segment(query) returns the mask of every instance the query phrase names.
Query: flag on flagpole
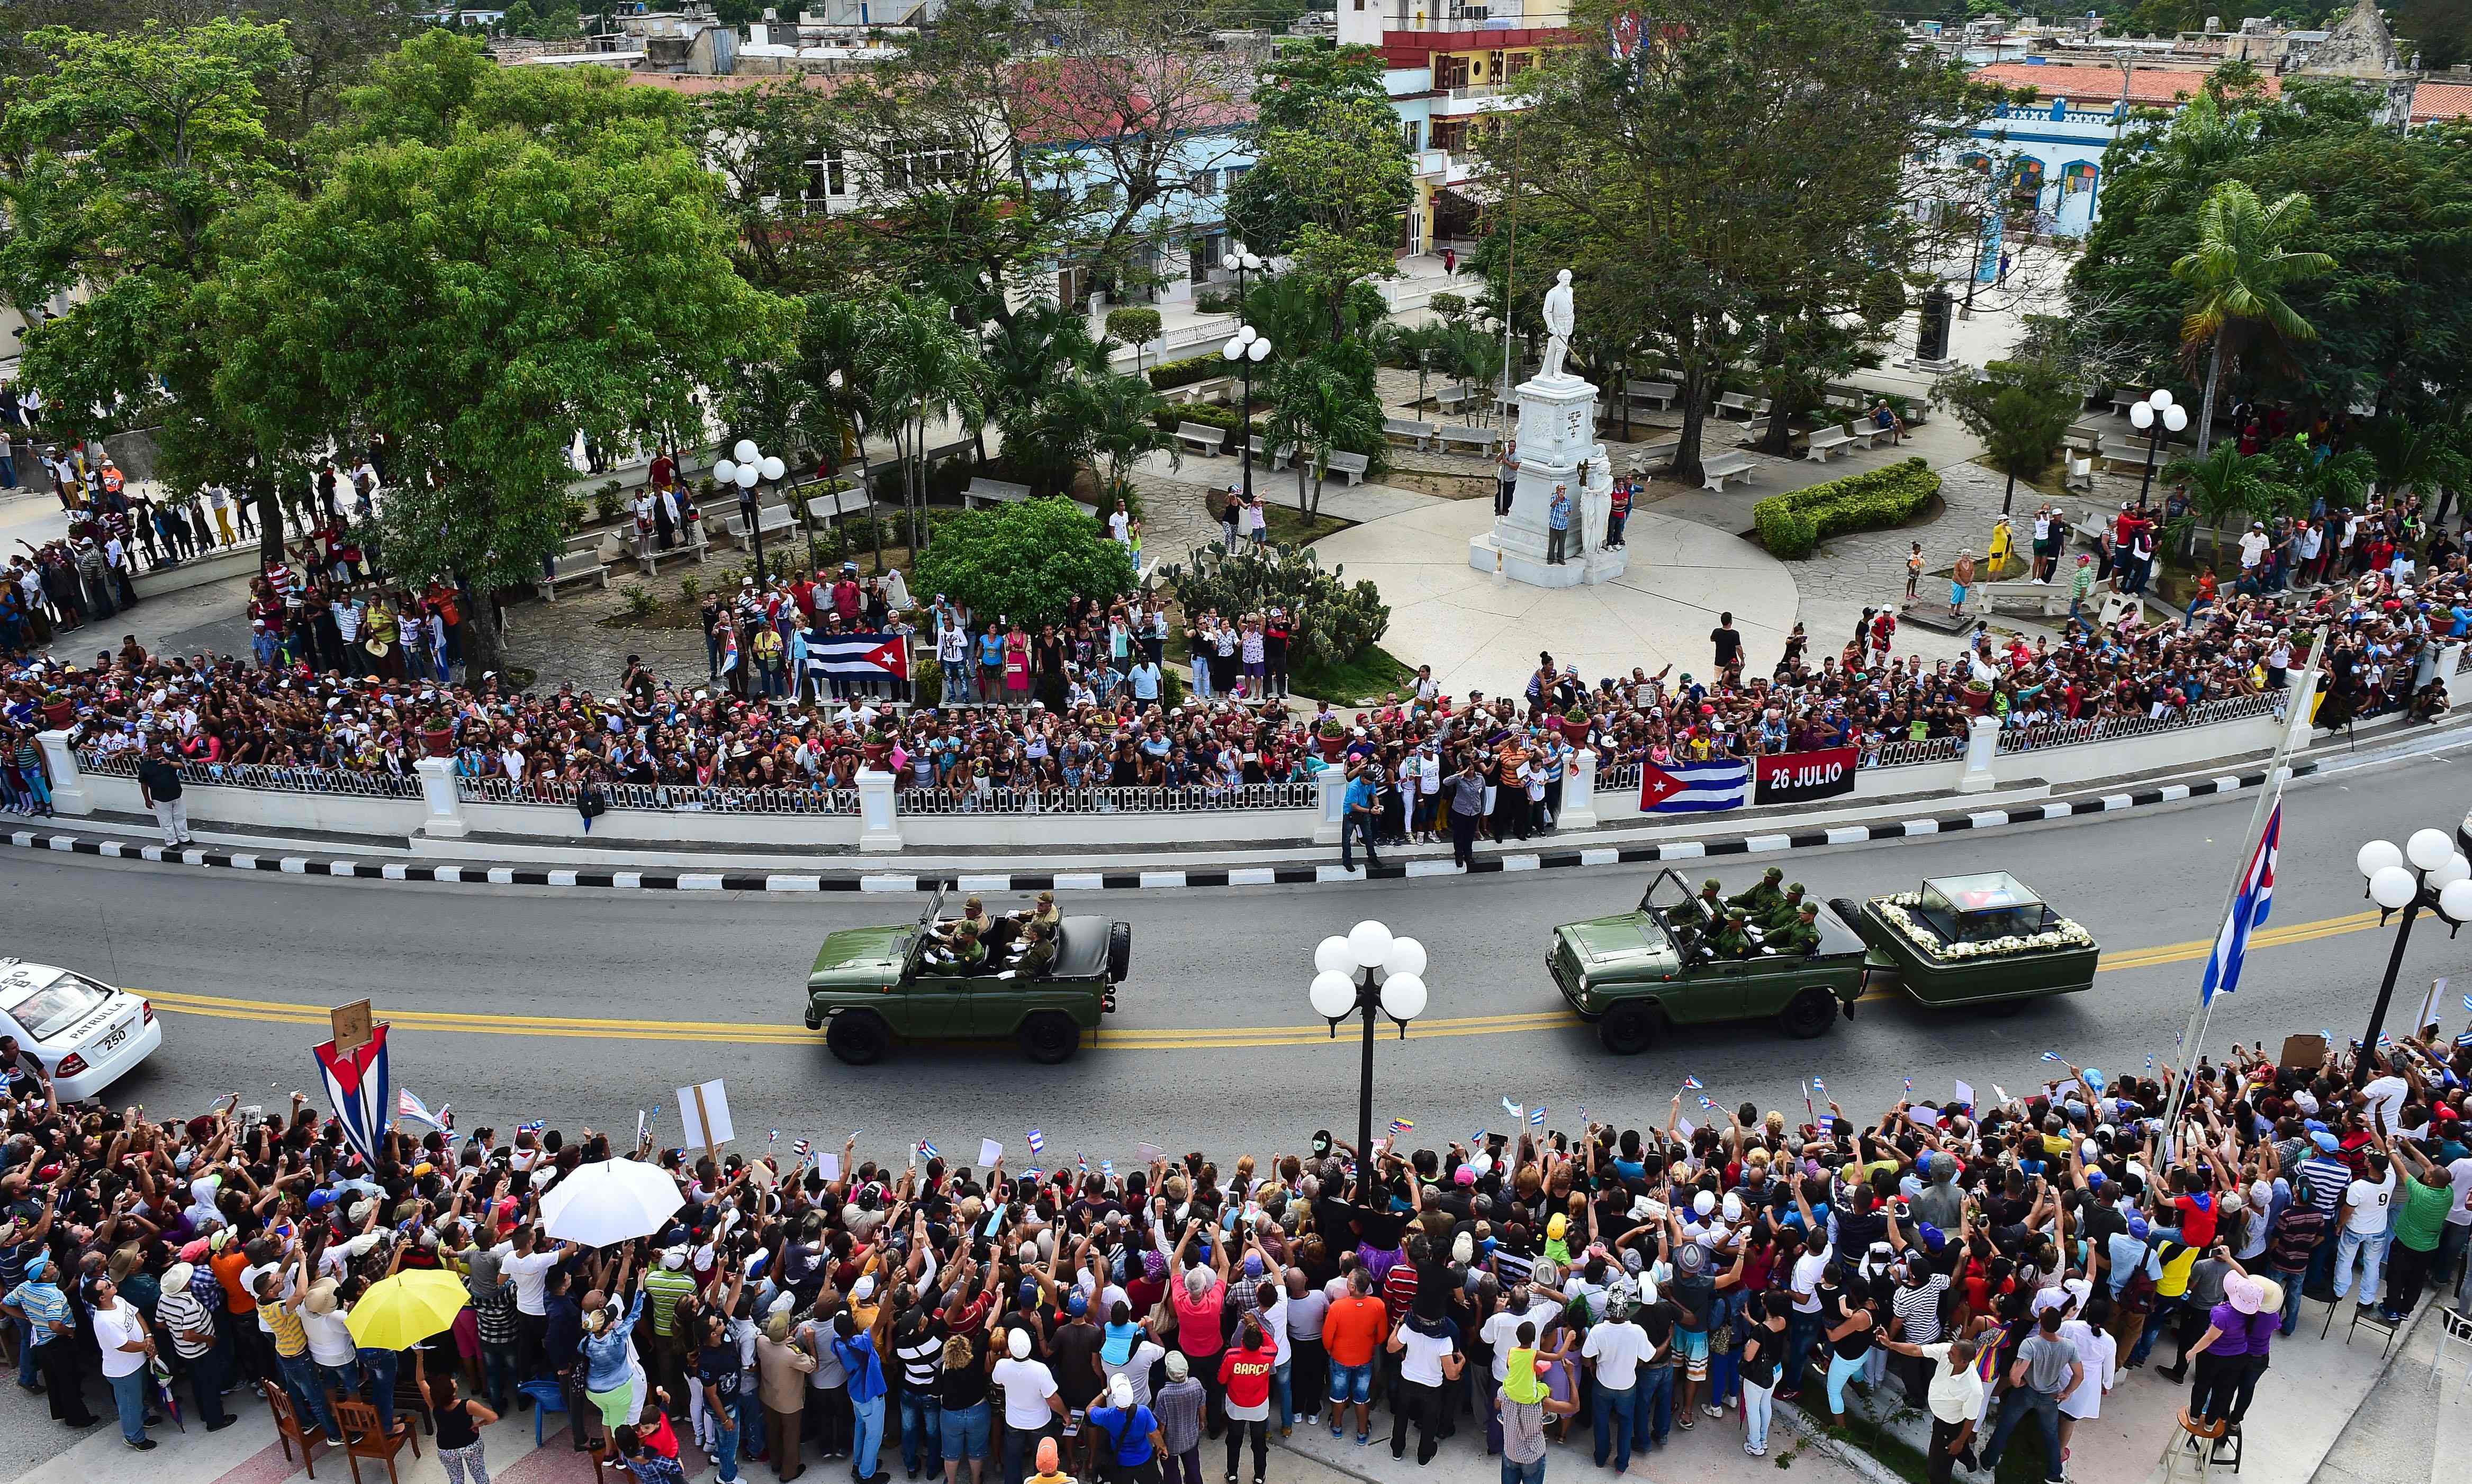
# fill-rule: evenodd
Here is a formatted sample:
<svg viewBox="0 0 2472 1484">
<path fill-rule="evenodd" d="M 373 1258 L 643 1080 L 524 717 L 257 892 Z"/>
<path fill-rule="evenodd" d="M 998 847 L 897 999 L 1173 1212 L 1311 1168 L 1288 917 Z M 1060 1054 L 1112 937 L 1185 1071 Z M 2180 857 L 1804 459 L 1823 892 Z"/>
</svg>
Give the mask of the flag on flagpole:
<svg viewBox="0 0 2472 1484">
<path fill-rule="evenodd" d="M 1698 1100 L 1703 1110 L 1713 1112 L 1718 1108 L 1713 1099 L 1703 1094 Z"/>
<path fill-rule="evenodd" d="M 736 634 L 733 628 L 725 635 L 725 644 L 718 669 L 720 673 L 726 674 L 736 668 L 740 660 L 740 651 Z"/>
<path fill-rule="evenodd" d="M 545 1119 L 535 1119 L 530 1121 L 519 1122 L 516 1126 L 517 1132 L 530 1132 L 537 1134 L 543 1132 L 546 1126 Z"/>
<path fill-rule="evenodd" d="M 1031 1128 L 1027 1134 L 1028 1146 L 1034 1155 L 1043 1152 L 1044 1141 L 1042 1132 L 1036 1128 Z"/>
<path fill-rule="evenodd" d="M 1085 1176 L 1089 1171 L 1089 1166 L 1085 1155 L 1077 1154 L 1077 1168 L 1079 1173 Z"/>
<path fill-rule="evenodd" d="M 2201 1000 L 2209 1002 L 2216 993 L 2232 994 L 2237 988 L 2251 932 L 2269 919 L 2278 852 L 2281 807 L 2279 801 L 2270 813 L 2254 852 L 2245 868 L 2228 915 L 2211 949 L 2202 980 Z"/>
<path fill-rule="evenodd" d="M 2040 1054 L 2040 1060 L 2045 1062 L 2065 1064 L 2065 1058 L 2056 1050 L 2048 1050 Z"/>
<path fill-rule="evenodd" d="M 397 1106 L 391 1095 L 387 1042 L 389 1025 L 379 1022 L 371 1026 L 371 1039 L 349 1053 L 340 1053 L 331 1040 L 312 1048 L 331 1104 L 349 1143 L 373 1166 L 391 1109 Z"/>
<path fill-rule="evenodd" d="M 1823 1079 L 1816 1075 L 1810 1079 L 1810 1086 L 1813 1092 L 1824 1098 L 1827 1094 Z"/>
<path fill-rule="evenodd" d="M 1686 1074 L 1681 1086 L 1686 1090 L 1695 1091 L 1703 1090 L 1704 1083 L 1694 1074 Z"/>
<path fill-rule="evenodd" d="M 1101 1165 L 1102 1176 L 1106 1180 L 1112 1182 L 1115 1177 L 1115 1170 L 1111 1159 L 1103 1159 Z"/>
<path fill-rule="evenodd" d="M 806 1139 L 798 1139 L 794 1142 L 794 1153 L 798 1157 L 803 1159 L 812 1153 L 812 1142 Z"/>
</svg>

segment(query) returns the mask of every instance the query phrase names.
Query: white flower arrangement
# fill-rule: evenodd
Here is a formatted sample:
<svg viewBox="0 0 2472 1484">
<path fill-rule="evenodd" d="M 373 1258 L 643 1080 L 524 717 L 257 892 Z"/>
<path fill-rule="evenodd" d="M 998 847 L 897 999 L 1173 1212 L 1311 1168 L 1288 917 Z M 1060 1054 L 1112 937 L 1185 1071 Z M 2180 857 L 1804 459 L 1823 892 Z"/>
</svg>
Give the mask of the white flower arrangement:
<svg viewBox="0 0 2472 1484">
<path fill-rule="evenodd" d="M 1906 908 L 1919 904 L 1919 893 L 1907 892 L 1872 899 L 1879 915 L 1907 940 L 1936 959 L 1950 961 L 2010 956 L 2093 946 L 2093 939 L 2080 926 L 2066 918 L 2058 918 L 2055 926 L 2033 934 L 2011 934 L 1986 940 L 1968 942 L 1944 942 L 1936 931 L 1914 918 Z"/>
</svg>

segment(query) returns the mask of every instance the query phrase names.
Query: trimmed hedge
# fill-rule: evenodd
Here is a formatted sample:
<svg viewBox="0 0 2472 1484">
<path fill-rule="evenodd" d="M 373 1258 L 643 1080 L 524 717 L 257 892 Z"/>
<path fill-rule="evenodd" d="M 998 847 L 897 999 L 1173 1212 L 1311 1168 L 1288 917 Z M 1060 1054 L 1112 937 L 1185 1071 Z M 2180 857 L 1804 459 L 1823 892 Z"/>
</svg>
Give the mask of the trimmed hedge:
<svg viewBox="0 0 2472 1484">
<path fill-rule="evenodd" d="M 1163 363 L 1151 368 L 1147 373 L 1154 389 L 1164 391 L 1220 376 L 1235 374 L 1219 350 L 1214 349 L 1207 354 Z"/>
<path fill-rule="evenodd" d="M 1897 527 L 1920 513 L 1940 489 L 1940 479 L 1922 459 L 1913 458 L 1899 463 L 1762 500 L 1753 506 L 1756 532 L 1770 554 L 1786 559 L 1806 557 L 1820 539 L 1846 532 Z"/>
<path fill-rule="evenodd" d="M 1235 408 L 1208 403 L 1198 403 L 1173 406 L 1159 409 L 1153 413 L 1153 422 L 1163 431 L 1173 433 L 1179 423 L 1193 423 L 1210 426 L 1232 432 L 1239 427 L 1243 419 Z"/>
</svg>

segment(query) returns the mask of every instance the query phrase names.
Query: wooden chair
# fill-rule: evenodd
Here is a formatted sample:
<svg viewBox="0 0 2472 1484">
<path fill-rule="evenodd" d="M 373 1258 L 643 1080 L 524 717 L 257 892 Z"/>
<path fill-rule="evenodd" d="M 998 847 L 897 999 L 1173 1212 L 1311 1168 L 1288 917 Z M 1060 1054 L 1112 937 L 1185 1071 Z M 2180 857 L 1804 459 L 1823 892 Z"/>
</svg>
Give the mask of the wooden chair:
<svg viewBox="0 0 2472 1484">
<path fill-rule="evenodd" d="M 311 1480 L 315 1480 L 314 1458 L 317 1449 L 331 1448 L 321 1431 L 314 1431 L 303 1427 L 289 1392 L 276 1383 L 262 1378 L 257 1385 L 273 1415 L 286 1464 L 292 1460 L 292 1445 L 296 1442 L 300 1446 L 301 1463 Z"/>
<path fill-rule="evenodd" d="M 346 1455 L 356 1484 L 361 1481 L 357 1464 L 362 1457 L 386 1461 L 391 1484 L 399 1484 L 394 1457 L 408 1442 L 416 1458 L 420 1456 L 417 1432 L 407 1417 L 398 1416 L 392 1430 L 382 1427 L 375 1406 L 363 1402 L 340 1399 L 332 1403 L 338 1422 L 345 1431 Z"/>
<path fill-rule="evenodd" d="M 393 1404 L 396 1417 L 416 1416 L 421 1419 L 424 1430 L 435 1435 L 435 1415 L 428 1389 L 423 1363 L 416 1352 L 410 1365 L 399 1365 L 394 1389 Z"/>
</svg>

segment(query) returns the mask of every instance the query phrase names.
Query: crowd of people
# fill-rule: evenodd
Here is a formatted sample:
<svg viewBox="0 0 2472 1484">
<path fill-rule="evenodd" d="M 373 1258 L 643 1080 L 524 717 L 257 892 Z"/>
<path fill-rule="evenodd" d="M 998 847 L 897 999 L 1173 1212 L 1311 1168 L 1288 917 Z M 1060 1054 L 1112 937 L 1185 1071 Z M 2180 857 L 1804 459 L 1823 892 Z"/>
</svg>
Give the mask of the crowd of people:
<svg viewBox="0 0 2472 1484">
<path fill-rule="evenodd" d="M 1634 1126 L 1593 1120 L 1417 1147 L 1404 1119 L 1370 1148 L 1318 1131 L 1294 1153 L 1136 1153 L 1026 1169 L 948 1162 L 924 1139 L 891 1148 L 779 1146 L 715 1157 L 583 1128 L 456 1129 L 449 1115 L 400 1118 L 367 1158 L 302 1095 L 266 1111 L 227 1098 L 194 1118 L 59 1101 L 38 1066 L 3 1042 L 7 1132 L 0 1155 L 0 1309 L 12 1325 L 18 1383 L 68 1427 L 97 1425 L 99 1397 L 140 1449 L 160 1408 L 187 1395 L 210 1430 L 229 1425 L 226 1396 L 253 1383 L 284 1398 L 304 1429 L 337 1439 L 360 1402 L 382 1429 L 421 1411 L 458 1477 L 487 1478 L 479 1428 L 547 1395 L 563 1400 L 573 1449 L 602 1448 L 645 1484 L 678 1484 L 700 1448 L 725 1482 L 760 1460 L 787 1484 L 816 1460 L 845 1464 L 857 1484 L 928 1475 L 1199 1484 L 1206 1451 L 1259 1484 L 1269 1435 L 1306 1427 L 1428 1463 L 1454 1434 L 1502 1459 L 1504 1479 L 1538 1484 L 1558 1443 L 1619 1472 L 1700 1425 L 1766 1453 L 1779 1402 L 1841 1423 L 1861 1392 L 1884 1411 L 1895 1393 L 1931 1418 L 1930 1477 L 1992 1472 L 2023 1432 L 2038 1440 L 2045 1478 L 2062 1480 L 2074 1431 L 2139 1369 L 2179 1387 L 2190 1447 L 2229 1445 L 2307 1297 L 2399 1316 L 2457 1286 L 2472 1221 L 2472 1033 L 2448 1041 L 2432 1025 L 2373 1051 L 2282 1067 L 2249 1047 L 2192 1072 L 2171 1128 L 2172 1073 L 2114 1076 L 2045 1056 L 2055 1079 L 2020 1097 L 1904 1097 L 1852 1116 L 1817 1085 L 1801 1111 L 1683 1095 Z M 587 1250 L 559 1237 L 557 1190 L 609 1158 L 648 1161 L 676 1185 L 677 1206 L 632 1238 Z M 357 1344 L 348 1320 L 382 1280 L 425 1268 L 460 1279 L 468 1307 L 400 1351 Z"/>
</svg>

